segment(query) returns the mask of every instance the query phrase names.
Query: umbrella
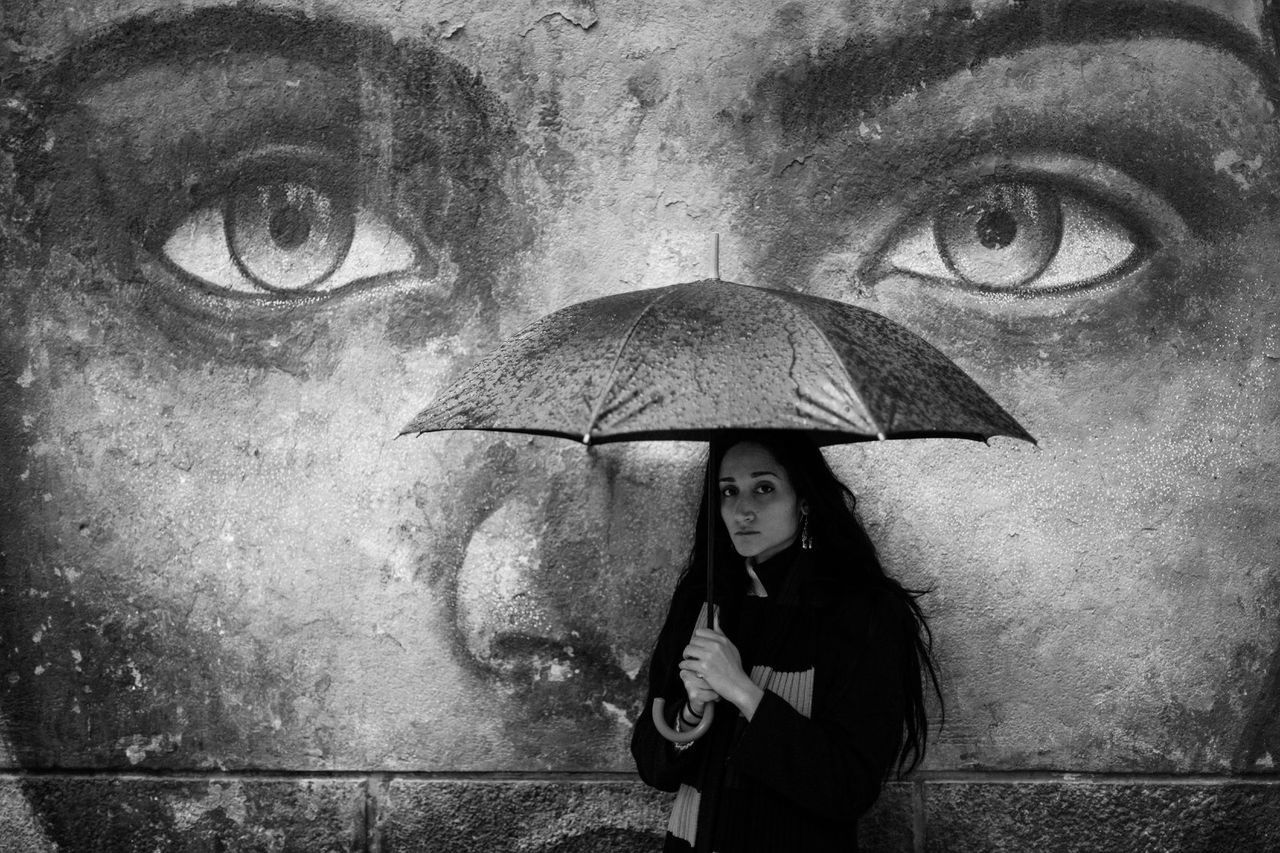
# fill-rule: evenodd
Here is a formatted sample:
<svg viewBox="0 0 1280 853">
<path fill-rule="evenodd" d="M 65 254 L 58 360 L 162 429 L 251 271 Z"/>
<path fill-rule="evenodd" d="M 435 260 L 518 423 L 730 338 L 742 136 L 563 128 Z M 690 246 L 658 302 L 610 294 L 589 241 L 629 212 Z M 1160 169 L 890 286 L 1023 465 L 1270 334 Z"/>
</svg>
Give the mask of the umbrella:
<svg viewBox="0 0 1280 853">
<path fill-rule="evenodd" d="M 1035 442 L 1028 432 L 952 361 L 917 335 L 877 313 L 845 303 L 794 292 L 746 286 L 716 278 L 603 297 L 568 306 L 529 324 L 468 370 L 404 428 L 401 434 L 451 430 L 486 430 L 560 436 L 589 444 L 642 440 L 709 440 L 726 431 L 785 431 L 805 434 L 820 445 L 928 436 L 983 440 L 1002 435 Z M 676 733 L 665 724 L 661 699 L 655 701 L 654 721 L 667 738 L 683 742 L 699 736 L 710 724 L 710 712 L 692 733 Z M 711 558 L 709 552 L 707 620 L 712 620 Z M 714 474 L 708 469 L 708 497 L 715 494 Z"/>
</svg>

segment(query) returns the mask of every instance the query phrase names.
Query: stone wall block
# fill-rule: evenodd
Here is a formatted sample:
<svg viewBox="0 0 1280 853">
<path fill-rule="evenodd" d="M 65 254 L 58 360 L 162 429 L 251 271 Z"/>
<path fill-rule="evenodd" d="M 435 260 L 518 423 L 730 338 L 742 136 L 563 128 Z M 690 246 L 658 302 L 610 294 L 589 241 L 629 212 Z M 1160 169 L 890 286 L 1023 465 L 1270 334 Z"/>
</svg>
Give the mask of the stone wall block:
<svg viewBox="0 0 1280 853">
<path fill-rule="evenodd" d="M 223 778 L 199 779 L 164 779 L 111 776 L 48 776 L 11 777 L 0 782 L 0 803 L 12 805 L 0 814 L 0 828 L 5 834 L 0 849 L 17 853 L 57 851 L 126 853 L 164 851 L 235 851 L 241 853 L 350 853 L 364 849 L 366 789 L 365 780 Z M 33 822 L 26 804 L 43 818 Z"/>
<path fill-rule="evenodd" d="M 1016 853 L 1032 850 L 1044 853 L 1096 853 L 1103 850 L 1131 853 L 1271 853 L 1280 849 L 1280 781 L 1234 782 L 1201 779 L 1172 782 L 1029 781 L 1025 782 L 929 782 L 924 786 L 928 853 Z"/>
<path fill-rule="evenodd" d="M 370 849 L 379 853 L 477 853 L 501 850 L 517 853 L 648 853 L 660 847 L 672 796 L 632 781 L 483 781 L 398 778 L 374 789 L 378 824 Z"/>
<path fill-rule="evenodd" d="M 633 781 L 473 781 L 397 778 L 373 787 L 378 826 L 369 849 L 378 853 L 474 853 L 499 850 L 520 853 L 648 853 L 660 848 L 672 797 Z M 914 849 L 912 784 L 892 782 L 860 826 L 861 849 L 869 853 L 912 853 Z"/>
</svg>

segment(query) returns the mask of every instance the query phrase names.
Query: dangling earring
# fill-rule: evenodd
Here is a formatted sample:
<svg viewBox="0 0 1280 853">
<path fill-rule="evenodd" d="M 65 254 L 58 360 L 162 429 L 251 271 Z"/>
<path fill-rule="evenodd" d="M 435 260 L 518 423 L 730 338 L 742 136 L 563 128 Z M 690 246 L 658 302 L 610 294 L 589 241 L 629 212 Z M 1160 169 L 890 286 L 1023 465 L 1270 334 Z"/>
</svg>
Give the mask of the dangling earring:
<svg viewBox="0 0 1280 853">
<path fill-rule="evenodd" d="M 802 549 L 808 551 L 813 549 L 813 540 L 809 530 L 808 521 L 808 514 L 804 513 L 803 517 L 800 537 Z"/>
</svg>

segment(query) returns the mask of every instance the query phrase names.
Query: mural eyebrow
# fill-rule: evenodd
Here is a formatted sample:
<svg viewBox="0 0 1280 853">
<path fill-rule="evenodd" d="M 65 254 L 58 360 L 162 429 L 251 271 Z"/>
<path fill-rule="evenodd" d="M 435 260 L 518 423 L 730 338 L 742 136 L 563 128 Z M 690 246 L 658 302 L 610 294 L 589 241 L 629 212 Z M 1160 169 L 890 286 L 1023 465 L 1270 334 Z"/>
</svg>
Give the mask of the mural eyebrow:
<svg viewBox="0 0 1280 853">
<path fill-rule="evenodd" d="M 42 87 L 47 97 L 73 92 L 86 85 L 120 79 L 142 69 L 167 62 L 179 64 L 214 60 L 221 56 L 243 53 L 259 53 L 308 61 L 334 67 L 390 65 L 398 51 L 387 33 L 358 23 L 330 18 L 309 18 L 300 13 L 258 10 L 236 7 L 205 9 L 187 13 L 169 11 L 127 19 L 64 52 L 52 70 L 43 76 Z"/>
<path fill-rule="evenodd" d="M 778 115 L 784 128 L 806 135 L 820 135 L 839 127 L 860 110 L 871 112 L 927 82 L 942 79 L 993 58 L 1036 47 L 1055 45 L 1074 45 L 1149 38 L 1173 38 L 1207 46 L 1232 55 L 1255 72 L 1272 104 L 1280 104 L 1280 75 L 1272 47 L 1240 26 L 1211 11 L 1172 2 L 1135 2 L 1113 3 L 1086 0 L 1067 4 L 1024 3 L 977 18 L 957 17 L 938 18 L 925 30 L 882 41 L 854 40 L 837 49 L 782 70 L 757 84 L 759 93 L 779 104 Z"/>
</svg>

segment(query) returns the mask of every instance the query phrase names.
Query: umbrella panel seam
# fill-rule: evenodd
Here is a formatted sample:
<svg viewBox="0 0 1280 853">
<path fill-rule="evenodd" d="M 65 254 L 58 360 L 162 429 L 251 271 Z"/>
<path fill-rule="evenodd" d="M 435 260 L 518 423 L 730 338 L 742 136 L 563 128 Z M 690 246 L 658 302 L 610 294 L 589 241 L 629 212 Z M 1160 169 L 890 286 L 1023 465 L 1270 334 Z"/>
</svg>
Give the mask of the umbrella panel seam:
<svg viewBox="0 0 1280 853">
<path fill-rule="evenodd" d="M 589 444 L 591 439 L 591 433 L 595 426 L 608 396 L 617 372 L 617 368 L 630 341 L 635 334 L 638 327 L 647 314 L 659 303 L 670 296 L 674 289 L 667 287 L 658 297 L 647 303 L 635 317 L 622 341 L 606 374 L 600 397 L 594 404 L 584 431 L 580 439 L 584 444 Z"/>
<path fill-rule="evenodd" d="M 851 375 L 840 352 L 832 342 L 829 337 L 806 310 L 799 310 L 798 314 L 813 330 L 819 337 L 841 369 L 847 383 L 849 391 L 860 406 L 876 430 L 876 438 L 883 441 L 886 437 L 886 431 L 857 388 L 857 384 Z"/>
</svg>

